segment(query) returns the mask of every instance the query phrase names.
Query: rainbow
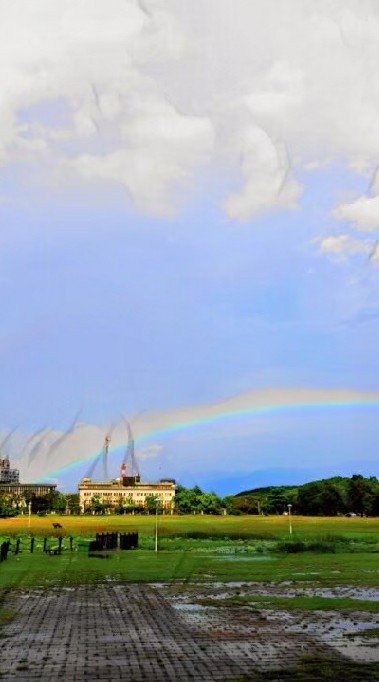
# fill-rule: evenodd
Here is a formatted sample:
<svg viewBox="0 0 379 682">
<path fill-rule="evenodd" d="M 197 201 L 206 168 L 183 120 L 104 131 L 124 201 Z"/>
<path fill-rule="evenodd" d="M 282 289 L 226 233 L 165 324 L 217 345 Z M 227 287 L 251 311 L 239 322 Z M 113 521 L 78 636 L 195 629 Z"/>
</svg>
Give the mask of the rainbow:
<svg viewBox="0 0 379 682">
<path fill-rule="evenodd" d="M 288 402 L 259 406 L 252 406 L 240 409 L 228 410 L 222 410 L 206 416 L 175 422 L 162 427 L 145 432 L 135 438 L 135 445 L 140 446 L 154 440 L 201 427 L 238 419 L 283 414 L 294 411 L 301 412 L 333 410 L 379 408 L 379 398 L 377 393 L 373 398 L 339 399 L 334 399 L 326 401 L 312 400 L 301 402 Z M 74 469 L 81 464 L 88 463 L 101 456 L 101 451 L 92 454 L 65 465 L 50 472 L 49 476 L 57 477 L 62 474 Z M 123 442 L 108 451 L 110 455 L 126 449 L 127 443 Z M 38 479 L 38 482 L 45 479 Z"/>
</svg>

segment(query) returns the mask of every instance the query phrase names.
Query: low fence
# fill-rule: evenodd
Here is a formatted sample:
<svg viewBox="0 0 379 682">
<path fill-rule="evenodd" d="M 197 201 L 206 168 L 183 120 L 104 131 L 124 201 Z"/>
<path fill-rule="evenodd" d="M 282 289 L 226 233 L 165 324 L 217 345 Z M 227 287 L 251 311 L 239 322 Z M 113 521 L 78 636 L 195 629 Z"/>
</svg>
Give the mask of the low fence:
<svg viewBox="0 0 379 682">
<path fill-rule="evenodd" d="M 89 543 L 89 551 L 96 551 L 113 550 L 117 549 L 124 550 L 136 549 L 138 546 L 138 533 L 135 532 L 131 533 L 120 533 L 108 533 L 96 534 L 96 539 Z"/>
<path fill-rule="evenodd" d="M 66 551 L 71 552 L 75 550 L 89 552 L 110 551 L 119 549 L 122 550 L 129 550 L 138 548 L 139 537 L 137 532 L 121 533 L 116 532 L 112 533 L 97 533 L 95 539 L 91 540 L 79 539 L 74 543 L 74 538 L 71 536 L 68 537 L 60 536 L 37 538 L 33 536 L 29 538 L 23 539 L 18 538 L 14 541 L 6 540 L 0 543 L 0 562 L 6 561 L 10 553 L 17 555 L 21 552 L 28 552 L 33 553 L 36 549 L 50 555 L 59 555 Z"/>
<path fill-rule="evenodd" d="M 132 533 L 120 533 L 120 549 L 123 550 L 127 550 L 134 549 L 138 548 L 138 535 L 137 531 Z"/>
</svg>

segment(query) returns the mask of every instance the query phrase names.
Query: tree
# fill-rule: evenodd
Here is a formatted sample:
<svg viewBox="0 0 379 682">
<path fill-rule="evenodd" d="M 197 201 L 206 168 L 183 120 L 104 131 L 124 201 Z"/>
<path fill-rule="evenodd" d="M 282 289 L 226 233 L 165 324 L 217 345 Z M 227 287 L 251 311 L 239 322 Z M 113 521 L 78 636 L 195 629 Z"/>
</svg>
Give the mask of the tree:
<svg viewBox="0 0 379 682">
<path fill-rule="evenodd" d="M 91 499 L 90 503 L 86 509 L 86 511 L 97 514 L 104 514 L 106 509 L 106 506 L 102 501 L 99 494 L 94 494 Z"/>
<path fill-rule="evenodd" d="M 353 475 L 349 481 L 348 492 L 348 500 L 349 510 L 359 514 L 364 514 L 375 515 L 378 510 L 379 483 L 376 477 L 365 478 L 361 475 Z"/>
<path fill-rule="evenodd" d="M 69 493 L 64 496 L 66 505 L 65 511 L 71 514 L 77 515 L 80 514 L 80 509 L 79 494 L 77 493 Z"/>
<path fill-rule="evenodd" d="M 319 514 L 326 516 L 335 516 L 339 513 L 344 512 L 345 508 L 341 493 L 336 485 L 326 479 L 322 486 L 319 498 Z"/>
<path fill-rule="evenodd" d="M 149 513 L 155 513 L 156 509 L 157 508 L 158 508 L 158 512 L 161 511 L 162 507 L 162 501 L 158 498 L 153 495 L 149 495 L 151 496 L 146 496 L 145 501 L 145 510 Z"/>
<path fill-rule="evenodd" d="M 13 505 L 13 503 L 11 495 L 3 492 L 0 492 L 0 517 L 8 517 L 17 515 L 17 511 Z"/>
<path fill-rule="evenodd" d="M 201 512 L 208 514 L 220 514 L 222 507 L 222 500 L 213 492 L 208 493 L 202 493 L 199 497 L 199 505 L 198 507 Z"/>
<path fill-rule="evenodd" d="M 222 503 L 224 508 L 225 508 L 228 515 L 238 515 L 242 514 L 242 513 L 237 504 L 237 499 L 239 499 L 232 496 L 227 496 L 223 498 Z"/>
<path fill-rule="evenodd" d="M 121 495 L 118 499 L 116 504 L 113 509 L 114 513 L 118 515 L 121 515 L 125 513 L 124 501 L 122 496 Z"/>
<path fill-rule="evenodd" d="M 200 500 L 202 493 L 201 489 L 197 485 L 193 488 L 186 488 L 182 486 L 178 486 L 174 499 L 175 503 L 175 511 L 180 513 L 187 514 L 198 512 L 200 509 L 201 504 Z"/>
<path fill-rule="evenodd" d="M 320 506 L 321 486 L 320 482 L 311 482 L 301 486 L 298 492 L 296 508 L 297 507 L 298 512 L 304 515 L 311 515 L 315 516 L 320 514 Z"/>
<path fill-rule="evenodd" d="M 31 511 L 33 514 L 40 513 L 44 514 L 50 511 L 49 504 L 49 500 L 47 495 L 37 495 L 33 492 L 28 500 L 31 504 Z"/>
<path fill-rule="evenodd" d="M 279 486 L 271 489 L 270 490 L 267 496 L 266 503 L 266 509 L 269 514 L 282 514 L 286 511 L 288 503 L 292 503 L 292 499 L 290 499 L 284 488 Z"/>
<path fill-rule="evenodd" d="M 51 512 L 53 511 L 59 514 L 65 513 L 66 509 L 66 496 L 58 491 L 54 490 L 46 495 L 47 503 L 47 511 Z"/>
<path fill-rule="evenodd" d="M 255 500 L 249 494 L 244 496 L 239 496 L 234 498 L 236 513 L 241 514 L 257 514 L 257 506 Z"/>
</svg>

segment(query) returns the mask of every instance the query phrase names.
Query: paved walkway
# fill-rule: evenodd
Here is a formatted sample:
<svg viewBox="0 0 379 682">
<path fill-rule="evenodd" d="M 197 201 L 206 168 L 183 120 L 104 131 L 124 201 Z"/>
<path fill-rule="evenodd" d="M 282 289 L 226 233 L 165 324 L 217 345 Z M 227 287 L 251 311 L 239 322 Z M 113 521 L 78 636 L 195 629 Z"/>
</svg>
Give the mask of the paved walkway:
<svg viewBox="0 0 379 682">
<path fill-rule="evenodd" d="M 105 585 L 45 590 L 39 589 L 16 591 L 6 599 L 5 607 L 17 611 L 17 617 L 3 628 L 0 643 L 0 676 L 2 681 L 34 679 L 52 682 L 58 681 L 91 680 L 145 682 L 229 681 L 247 679 L 253 672 L 295 663 L 298 657 L 308 653 L 325 653 L 326 647 L 305 634 L 287 632 L 282 616 L 277 616 L 277 623 L 250 609 L 197 608 L 191 613 L 191 604 L 176 608 L 160 586 L 109 583 Z"/>
</svg>

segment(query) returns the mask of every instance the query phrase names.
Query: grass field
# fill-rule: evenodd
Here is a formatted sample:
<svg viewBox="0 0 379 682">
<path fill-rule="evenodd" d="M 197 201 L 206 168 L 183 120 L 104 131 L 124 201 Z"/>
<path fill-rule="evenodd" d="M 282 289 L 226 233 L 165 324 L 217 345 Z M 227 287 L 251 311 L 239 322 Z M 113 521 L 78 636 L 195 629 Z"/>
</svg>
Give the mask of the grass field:
<svg viewBox="0 0 379 682">
<path fill-rule="evenodd" d="M 32 554 L 25 552 L 18 556 L 12 556 L 0 565 L 0 577 L 1 587 L 7 589 L 11 587 L 50 586 L 64 584 L 83 584 L 107 581 L 167 581 L 171 580 L 234 581 L 291 581 L 300 585 L 311 580 L 325 586 L 347 585 L 378 585 L 378 556 L 374 554 L 351 554 L 321 555 L 304 553 L 295 555 L 268 556 L 258 560 L 246 560 L 238 556 L 232 561 L 227 557 L 189 551 L 160 551 L 156 554 L 148 550 L 135 550 L 127 552 L 104 553 L 110 558 L 91 557 L 79 552 L 66 552 L 59 556 L 48 556 L 36 551 Z"/>
<path fill-rule="evenodd" d="M 241 537 L 255 536 L 265 538 L 289 537 L 289 516 L 210 516 L 203 515 L 177 516 L 158 516 L 159 534 L 164 535 L 182 535 L 194 533 L 218 536 Z M 63 534 L 87 535 L 102 532 L 138 530 L 147 533 L 153 533 L 155 528 L 155 515 L 147 516 L 54 516 L 41 517 L 32 516 L 30 527 L 28 517 L 23 516 L 7 519 L 0 519 L 0 536 L 7 534 L 17 535 L 30 532 L 35 535 L 43 535 L 52 530 L 52 523 L 60 523 L 63 527 Z M 292 518 L 293 535 L 299 538 L 321 535 L 339 535 L 356 538 L 375 535 L 379 542 L 379 518 L 313 517 L 304 517 L 296 516 Z"/>
<path fill-rule="evenodd" d="M 209 579 L 229 581 L 242 580 L 304 581 L 307 575 L 324 584 L 349 584 L 377 585 L 379 576 L 379 520 L 362 518 L 322 518 L 294 517 L 293 522 L 293 535 L 289 535 L 288 517 L 270 517 L 158 516 L 158 553 L 154 553 L 155 535 L 155 516 L 66 517 L 48 516 L 30 518 L 22 517 L 0 520 L 0 539 L 11 539 L 13 546 L 17 537 L 21 539 L 21 554 L 11 553 L 7 561 L 0 565 L 1 583 L 3 587 L 95 582 L 105 580 L 145 581 L 182 579 L 200 580 Z M 89 557 L 84 539 L 94 538 L 96 532 L 112 532 L 138 531 L 140 535 L 140 549 L 127 552 L 106 552 L 100 557 Z M 57 545 L 59 535 L 63 536 L 63 552 L 61 556 L 50 556 L 42 553 L 43 538 L 47 536 L 50 548 Z M 69 549 L 69 536 L 74 537 L 74 552 Z M 34 553 L 30 554 L 30 536 L 34 537 Z M 295 543 L 301 544 L 301 551 L 292 552 Z M 54 530 L 51 523 L 61 523 L 62 529 Z"/>
</svg>

